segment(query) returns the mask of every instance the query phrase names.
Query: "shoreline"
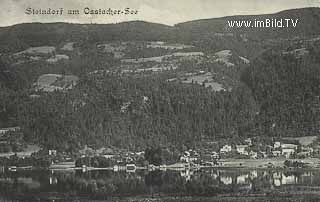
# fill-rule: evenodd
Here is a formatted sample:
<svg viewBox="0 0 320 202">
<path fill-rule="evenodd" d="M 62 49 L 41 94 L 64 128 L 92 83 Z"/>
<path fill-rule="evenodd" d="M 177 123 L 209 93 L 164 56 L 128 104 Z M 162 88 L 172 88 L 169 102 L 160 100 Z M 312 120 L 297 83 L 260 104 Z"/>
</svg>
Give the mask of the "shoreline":
<svg viewBox="0 0 320 202">
<path fill-rule="evenodd" d="M 151 167 L 141 167 L 137 166 L 134 170 L 128 169 L 124 166 L 120 169 L 116 170 L 112 167 L 75 167 L 74 162 L 62 162 L 58 164 L 54 164 L 47 168 L 36 167 L 30 166 L 20 166 L 22 167 L 14 166 L 0 166 L 0 167 L 4 168 L 13 169 L 13 171 L 22 170 L 34 170 L 41 169 L 54 171 L 83 170 L 84 172 L 91 171 L 104 171 L 102 170 L 111 171 L 118 171 L 135 172 L 139 170 L 156 171 L 154 170 L 167 171 L 181 171 L 190 170 L 213 169 L 234 169 L 243 170 L 247 169 L 266 170 L 320 170 L 320 159 L 313 158 L 305 159 L 296 159 L 273 158 L 269 159 L 221 159 L 220 161 L 223 165 L 211 166 L 190 166 L 190 164 L 184 163 L 178 163 L 170 165 L 163 165 Z M 300 161 L 304 162 L 309 166 L 305 167 L 286 167 L 283 162 L 287 160 L 294 161 Z"/>
</svg>

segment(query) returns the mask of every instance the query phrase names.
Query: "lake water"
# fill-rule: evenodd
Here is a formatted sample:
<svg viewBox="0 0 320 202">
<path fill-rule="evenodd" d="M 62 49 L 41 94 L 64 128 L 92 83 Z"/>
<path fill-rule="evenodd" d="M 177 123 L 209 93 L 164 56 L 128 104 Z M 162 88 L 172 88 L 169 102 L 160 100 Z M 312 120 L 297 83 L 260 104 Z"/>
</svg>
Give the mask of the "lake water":
<svg viewBox="0 0 320 202">
<path fill-rule="evenodd" d="M 0 168 L 0 195 L 2 198 L 11 199 L 33 201 L 58 201 L 62 199 L 106 199 L 112 197 L 135 197 L 139 196 L 143 197 L 180 196 L 214 196 L 218 194 L 255 194 L 279 192 L 298 192 L 296 191 L 316 192 L 320 190 L 320 171 L 314 171 L 298 170 L 294 171 L 274 170 L 210 169 L 204 169 L 196 171 L 189 170 L 181 171 L 154 171 L 150 172 L 144 171 L 129 172 L 123 171 L 119 172 L 107 171 L 96 171 L 82 172 L 81 170 L 59 171 L 37 170 L 28 170 L 13 172 L 8 171 Z"/>
</svg>

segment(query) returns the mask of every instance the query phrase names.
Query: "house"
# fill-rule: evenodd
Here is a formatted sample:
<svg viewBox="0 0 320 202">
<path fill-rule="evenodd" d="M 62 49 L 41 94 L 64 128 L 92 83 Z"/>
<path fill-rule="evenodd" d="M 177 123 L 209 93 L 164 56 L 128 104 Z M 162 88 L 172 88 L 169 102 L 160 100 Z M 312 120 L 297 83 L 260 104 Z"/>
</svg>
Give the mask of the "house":
<svg viewBox="0 0 320 202">
<path fill-rule="evenodd" d="M 248 155 L 248 150 L 247 152 L 248 145 L 236 145 L 236 149 L 239 154 L 244 155 Z"/>
<path fill-rule="evenodd" d="M 277 141 L 278 142 L 274 142 L 274 144 L 273 148 L 276 149 L 280 148 L 281 146 L 281 142 Z"/>
<path fill-rule="evenodd" d="M 211 158 L 215 159 L 219 159 L 220 157 L 220 156 L 217 152 L 213 151 L 212 153 L 211 151 Z"/>
<path fill-rule="evenodd" d="M 272 155 L 275 157 L 279 157 L 281 155 L 281 151 L 279 150 L 274 150 L 273 152 L 272 150 Z"/>
<path fill-rule="evenodd" d="M 267 158 L 268 156 L 267 152 L 260 152 L 257 154 L 261 154 L 257 157 L 262 158 Z"/>
<path fill-rule="evenodd" d="M 220 149 L 220 153 L 223 153 L 221 154 L 226 153 L 233 151 L 232 150 L 232 146 L 230 145 L 225 145 Z"/>
<path fill-rule="evenodd" d="M 183 162 L 189 163 L 194 162 L 198 160 L 198 158 L 196 157 L 186 156 L 184 155 L 180 157 L 180 161 Z"/>
<path fill-rule="evenodd" d="M 48 155 L 51 156 L 56 156 L 57 155 L 57 151 L 55 150 L 50 150 L 49 148 L 48 153 Z"/>
<path fill-rule="evenodd" d="M 245 138 L 245 143 L 250 146 L 252 146 L 252 142 L 251 138 L 247 138 L 246 140 Z"/>
<path fill-rule="evenodd" d="M 294 144 L 283 144 L 281 145 L 282 153 L 280 154 L 284 155 L 287 159 L 288 158 L 292 155 L 296 153 L 298 146 Z"/>
<path fill-rule="evenodd" d="M 16 126 L 16 127 L 2 128 L 0 130 L 0 135 L 3 134 L 5 134 L 9 132 L 16 132 L 20 131 L 20 127 Z"/>
<path fill-rule="evenodd" d="M 189 161 L 189 157 L 184 155 L 180 157 L 180 161 L 183 162 L 184 162 L 188 163 Z"/>
<path fill-rule="evenodd" d="M 197 161 L 198 159 L 197 157 L 199 156 L 197 152 L 196 151 L 188 150 L 190 151 L 185 151 L 183 155 L 180 157 L 180 161 L 183 162 L 189 163 Z"/>
<path fill-rule="evenodd" d="M 257 159 L 258 157 L 258 153 L 254 151 L 250 151 L 250 153 L 249 154 L 251 159 Z"/>
<path fill-rule="evenodd" d="M 304 146 L 300 149 L 302 150 L 297 154 L 299 157 L 311 157 L 313 155 L 314 149 L 310 147 L 306 146 Z"/>
</svg>

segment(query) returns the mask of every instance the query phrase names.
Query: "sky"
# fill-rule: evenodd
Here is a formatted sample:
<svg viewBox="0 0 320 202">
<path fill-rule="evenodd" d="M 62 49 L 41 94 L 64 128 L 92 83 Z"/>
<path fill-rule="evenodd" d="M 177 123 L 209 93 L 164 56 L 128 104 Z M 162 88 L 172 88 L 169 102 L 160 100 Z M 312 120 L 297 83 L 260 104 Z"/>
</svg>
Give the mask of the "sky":
<svg viewBox="0 0 320 202">
<path fill-rule="evenodd" d="M 260 14 L 273 13 L 283 10 L 294 8 L 311 7 L 320 7 L 320 0 L 0 0 L 0 27 L 27 22 L 60 22 L 83 23 L 99 23 L 103 24 L 112 23 L 116 23 L 125 21 L 140 20 L 171 25 L 182 22 L 200 19 L 219 17 L 234 15 Z M 122 10 L 126 8 L 133 10 L 137 10 L 139 14 L 131 15 L 92 15 L 83 13 L 86 7 L 93 9 L 118 9 Z M 27 8 L 38 10 L 56 9 L 63 8 L 64 10 L 63 15 L 28 15 L 25 13 Z M 70 9 L 74 10 L 77 9 L 80 11 L 80 15 L 70 15 L 66 13 Z"/>
</svg>

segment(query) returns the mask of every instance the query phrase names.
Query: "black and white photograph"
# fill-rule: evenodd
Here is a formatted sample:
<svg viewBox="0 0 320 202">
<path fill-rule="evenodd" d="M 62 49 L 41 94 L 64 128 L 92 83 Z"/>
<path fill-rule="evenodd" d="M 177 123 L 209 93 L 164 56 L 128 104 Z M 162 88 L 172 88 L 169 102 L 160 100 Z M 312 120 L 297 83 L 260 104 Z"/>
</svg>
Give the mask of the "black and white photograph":
<svg viewBox="0 0 320 202">
<path fill-rule="evenodd" d="M 0 0 L 0 202 L 277 202 L 320 202 L 320 0 L 44 0 Z"/>
</svg>

